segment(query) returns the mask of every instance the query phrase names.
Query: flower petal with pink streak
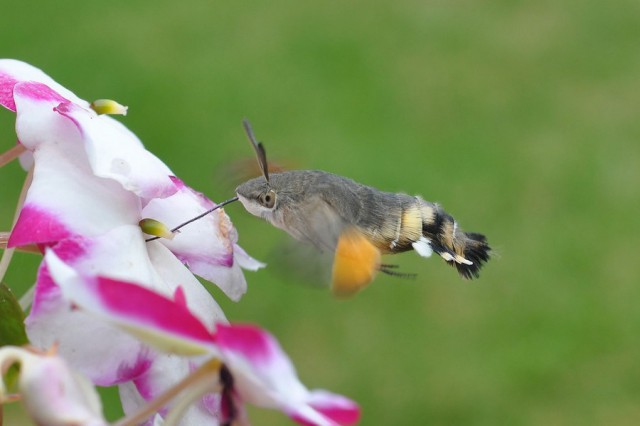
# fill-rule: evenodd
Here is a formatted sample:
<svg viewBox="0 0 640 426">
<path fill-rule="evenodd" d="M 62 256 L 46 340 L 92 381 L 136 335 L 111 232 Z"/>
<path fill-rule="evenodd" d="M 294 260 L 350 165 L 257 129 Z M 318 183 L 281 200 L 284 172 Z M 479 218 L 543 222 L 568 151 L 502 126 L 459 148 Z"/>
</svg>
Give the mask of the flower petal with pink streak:
<svg viewBox="0 0 640 426">
<path fill-rule="evenodd" d="M 10 110 L 15 112 L 16 107 L 13 98 L 13 88 L 18 81 L 14 79 L 14 77 L 10 75 L 5 73 L 0 68 L 0 105 Z"/>
<path fill-rule="evenodd" d="M 116 227 L 104 234 L 97 237 L 78 237 L 66 240 L 53 247 L 56 255 L 83 275 L 97 275 L 117 280 L 132 282 L 175 300 L 176 291 L 179 287 L 184 293 L 184 304 L 188 305 L 191 313 L 195 316 L 211 331 L 215 329 L 215 323 L 227 322 L 221 309 L 205 288 L 196 278 L 168 249 L 158 242 L 145 243 L 140 228 L 133 225 Z M 38 300 L 37 296 L 33 308 L 37 310 Z"/>
<path fill-rule="evenodd" d="M 47 266 L 63 294 L 79 307 L 120 327 L 164 351 L 177 354 L 194 355 L 219 353 L 234 377 L 234 386 L 243 400 L 260 406 L 280 409 L 301 423 L 322 426 L 340 425 L 345 417 L 336 407 L 343 408 L 339 403 L 343 403 L 347 398 L 336 396 L 332 399 L 329 393 L 325 393 L 320 401 L 301 384 L 289 359 L 271 335 L 253 326 L 240 326 L 217 324 L 215 335 L 196 317 L 189 312 L 184 295 L 170 299 L 135 284 L 99 277 L 84 277 L 57 257 L 53 250 L 49 249 L 45 256 Z M 154 378 L 144 379 L 148 368 L 139 374 L 136 389 L 145 399 L 155 393 Z M 318 410 L 312 404 L 321 402 Z"/>
<path fill-rule="evenodd" d="M 82 276 L 56 256 L 52 250 L 48 250 L 45 256 L 45 260 L 54 280 L 61 288 L 63 294 L 76 305 L 108 322 L 121 327 L 149 344 L 171 353 L 197 355 L 211 352 L 212 335 L 199 319 L 191 314 L 187 307 L 150 290 L 133 283 L 111 279 L 99 276 Z"/>
<path fill-rule="evenodd" d="M 29 102 L 29 113 L 24 112 L 22 101 L 18 101 L 17 131 L 21 134 L 23 144 L 34 151 L 35 166 L 33 180 L 25 201 L 26 208 L 21 214 L 14 228 L 9 244 L 15 246 L 33 243 L 50 243 L 56 241 L 61 235 L 60 231 L 64 228 L 68 233 L 88 236 L 102 234 L 115 227 L 124 224 L 135 224 L 139 221 L 140 201 L 133 193 L 124 190 L 117 182 L 95 176 L 91 170 L 77 128 L 65 118 L 46 109 L 46 104 Z M 42 219 L 52 224 L 56 223 L 54 228 L 43 222 L 38 225 L 46 225 L 43 229 L 33 228 L 34 217 L 31 213 L 35 210 L 39 214 L 45 214 Z M 44 133 L 38 133 L 37 128 Z"/>
<path fill-rule="evenodd" d="M 26 204 L 21 209 L 18 222 L 16 224 L 8 242 L 8 247 L 16 247 L 34 243 L 37 244 L 45 244 L 71 237 L 74 233 L 68 229 L 66 224 L 54 212 L 50 212 L 36 205 Z"/>
<path fill-rule="evenodd" d="M 57 344 L 61 355 L 76 369 L 92 379 L 97 385 L 108 386 L 130 380 L 140 375 L 149 367 L 154 355 L 146 346 L 129 335 L 111 325 L 98 320 L 90 314 L 73 308 L 72 304 L 65 300 L 56 284 L 51 279 L 44 263 L 39 270 L 36 292 L 36 303 L 26 322 L 28 335 L 32 344 L 41 348 L 47 348 Z"/>
<path fill-rule="evenodd" d="M 0 105 L 12 111 L 16 112 L 16 106 L 13 97 L 14 86 L 20 82 L 32 81 L 42 83 L 50 88 L 64 98 L 88 108 L 89 104 L 78 97 L 70 91 L 59 84 L 41 70 L 31 65 L 24 62 L 12 59 L 0 59 Z"/>
<path fill-rule="evenodd" d="M 322 426 L 349 425 L 358 421 L 360 408 L 354 402 L 342 396 L 323 391 L 309 391 L 299 380 L 291 362 L 272 336 L 256 327 L 245 325 L 221 325 L 217 325 L 216 342 L 234 378 L 234 385 L 243 400 L 259 406 L 277 408 L 283 411 L 296 421 L 303 424 Z"/>
<path fill-rule="evenodd" d="M 8 59 L 0 59 L 0 105 L 18 113 L 30 115 L 33 104 L 39 104 L 48 113 L 26 118 L 28 125 L 17 127 L 18 137 L 21 143 L 33 150 L 36 144 L 50 142 L 52 138 L 61 139 L 55 132 L 65 126 L 55 119 L 56 115 L 64 117 L 80 131 L 93 172 L 98 176 L 116 180 L 126 189 L 145 199 L 168 196 L 177 191 L 170 178 L 173 174 L 167 166 L 144 148 L 136 136 L 120 123 L 108 116 L 99 116 L 91 109 L 89 104 L 56 82 L 40 70 L 24 62 Z"/>
<path fill-rule="evenodd" d="M 147 346 L 132 337 L 127 333 L 84 311 L 72 308 L 72 304 L 61 293 L 60 289 L 48 276 L 47 269 L 43 267 L 37 282 L 34 303 L 26 322 L 28 335 L 34 345 L 45 348 L 57 341 L 61 352 L 70 363 L 99 384 L 108 385 L 132 379 L 144 372 L 155 355 Z M 62 241 L 53 247 L 56 255 L 83 275 L 103 275 L 115 280 L 133 281 L 170 297 L 180 285 L 184 289 L 186 302 L 193 313 L 212 331 L 216 322 L 225 320 L 221 310 L 203 286 L 167 248 L 158 243 L 145 244 L 139 227 L 131 225 L 116 228 L 98 237 L 76 237 Z"/>
<path fill-rule="evenodd" d="M 144 199 L 163 198 L 173 194 L 178 190 L 171 179 L 173 172 L 161 161 L 154 155 L 145 149 L 141 142 L 134 134 L 118 121 L 108 115 L 98 115 L 92 110 L 83 108 L 72 103 L 64 103 L 56 106 L 55 111 L 71 120 L 77 127 L 80 132 L 92 170 L 98 176 L 115 180 L 121 184 L 123 188 L 134 193 Z"/>
<path fill-rule="evenodd" d="M 346 397 L 323 390 L 315 390 L 310 392 L 308 403 L 313 409 L 338 424 L 343 425 L 349 425 L 356 424 L 360 418 L 360 413 L 359 406 L 354 402 Z M 295 417 L 297 413 L 293 412 L 290 416 Z"/>
<path fill-rule="evenodd" d="M 265 265 L 252 258 L 237 245 L 237 234 L 229 218 L 221 208 L 200 219 L 181 228 L 179 233 L 171 240 L 161 239 L 162 243 L 167 247 L 196 274 L 214 283 L 232 299 L 237 301 L 246 291 L 247 285 L 241 267 L 255 271 Z M 142 216 L 157 220 L 172 228 L 216 206 L 216 204 L 201 194 L 184 185 L 180 180 L 174 179 L 180 191 L 170 197 L 152 200 L 142 211 Z"/>
<path fill-rule="evenodd" d="M 100 177 L 112 179 L 120 183 L 125 190 L 130 191 L 143 198 L 164 197 L 173 194 L 177 189 L 171 180 L 172 171 L 155 156 L 145 149 L 139 139 L 123 125 L 109 116 L 99 116 L 91 109 L 71 102 L 61 96 L 44 84 L 28 82 L 14 84 L 14 98 L 18 116 L 16 129 L 20 142 L 32 151 L 40 145 L 48 143 L 78 143 L 82 145 L 92 173 Z"/>
<path fill-rule="evenodd" d="M 193 315 L 199 318 L 202 323 L 210 330 L 214 330 L 217 323 L 226 323 L 227 320 L 221 308 L 208 291 L 180 260 L 167 248 L 157 240 L 146 245 L 150 262 L 153 266 L 154 271 L 166 286 L 166 290 L 160 289 L 158 285 L 154 285 L 153 289 L 167 295 L 175 294 L 176 286 L 180 286 L 184 289 L 186 298 L 186 304 Z"/>
</svg>

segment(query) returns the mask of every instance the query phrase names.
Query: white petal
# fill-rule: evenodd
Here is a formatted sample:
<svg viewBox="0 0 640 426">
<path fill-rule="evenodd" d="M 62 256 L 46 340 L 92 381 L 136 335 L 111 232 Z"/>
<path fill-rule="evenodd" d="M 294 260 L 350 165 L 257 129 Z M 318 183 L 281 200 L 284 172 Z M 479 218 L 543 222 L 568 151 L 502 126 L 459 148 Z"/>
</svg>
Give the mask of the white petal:
<svg viewBox="0 0 640 426">
<path fill-rule="evenodd" d="M 242 263 L 254 270 L 264 265 L 251 258 L 243 251 L 239 249 L 240 262 L 236 262 L 237 257 L 235 252 L 237 235 L 229 218 L 222 208 L 200 219 L 181 228 L 179 233 L 171 240 L 160 240 L 182 261 L 188 265 L 191 271 L 209 281 L 213 282 L 233 300 L 238 300 L 246 291 L 246 281 L 241 269 Z M 143 210 L 142 215 L 162 222 L 173 228 L 190 219 L 199 215 L 215 206 L 213 202 L 177 181 L 181 187 L 178 193 L 163 199 L 153 199 Z"/>
<path fill-rule="evenodd" d="M 57 107 L 58 112 L 72 121 L 77 127 L 81 134 L 83 143 L 92 169 L 97 176 L 112 179 L 118 182 L 126 189 L 145 199 L 168 196 L 175 193 L 177 189 L 171 180 L 172 172 L 162 161 L 145 149 L 139 139 L 129 130 L 114 118 L 104 115 L 97 116 L 92 110 L 85 109 L 73 104 Z"/>
<path fill-rule="evenodd" d="M 191 272 L 182 264 L 168 248 L 158 242 L 152 242 L 147 245 L 149 257 L 155 271 L 165 284 L 167 289 L 167 294 L 173 294 L 179 285 L 184 289 L 187 303 L 191 312 L 197 317 L 208 327 L 213 330 L 216 323 L 226 323 L 227 320 L 222 310 L 213 297 Z"/>
<path fill-rule="evenodd" d="M 14 230 L 10 244 L 17 245 L 32 243 L 48 243 L 72 234 L 93 235 L 101 234 L 116 226 L 128 223 L 135 224 L 139 220 L 140 202 L 134 194 L 124 190 L 114 181 L 100 178 L 94 175 L 89 165 L 77 129 L 68 120 L 52 111 L 47 111 L 42 102 L 26 102 L 28 113 L 24 111 L 21 101 L 18 100 L 18 120 L 16 126 L 23 143 L 33 149 L 35 162 L 34 179 L 26 198 L 24 210 Z M 60 223 L 67 233 L 52 234 L 49 222 Z M 48 223 L 37 225 L 32 222 L 42 218 L 42 214 L 46 214 Z M 27 217 L 30 208 L 36 211 L 35 215 Z"/>
<path fill-rule="evenodd" d="M 49 298 L 47 310 L 41 309 L 38 315 L 30 314 L 26 321 L 28 336 L 33 345 L 44 349 L 58 343 L 60 355 L 76 369 L 92 379 L 94 383 L 106 386 L 129 380 L 136 377 L 146 369 L 154 355 L 147 347 L 127 334 L 82 311 L 72 308 L 71 304 L 60 298 L 56 300 Z"/>
<path fill-rule="evenodd" d="M 239 264 L 242 269 L 253 271 L 266 267 L 266 264 L 255 259 L 246 253 L 246 251 L 236 244 L 234 244 L 234 260 Z"/>
</svg>

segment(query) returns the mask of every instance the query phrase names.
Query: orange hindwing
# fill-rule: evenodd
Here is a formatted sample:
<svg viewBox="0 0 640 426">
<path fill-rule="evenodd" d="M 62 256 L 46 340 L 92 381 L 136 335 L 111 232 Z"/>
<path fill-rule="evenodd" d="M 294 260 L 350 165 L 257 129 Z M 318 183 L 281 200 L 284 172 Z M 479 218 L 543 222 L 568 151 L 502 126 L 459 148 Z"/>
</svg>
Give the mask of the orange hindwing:
<svg viewBox="0 0 640 426">
<path fill-rule="evenodd" d="M 331 289 L 333 294 L 339 298 L 345 298 L 350 297 L 370 284 L 375 277 L 380 268 L 381 256 L 380 250 L 376 247 L 359 231 L 353 228 L 349 228 L 340 235 L 336 249 L 335 254 L 332 272 L 332 282 Z"/>
</svg>

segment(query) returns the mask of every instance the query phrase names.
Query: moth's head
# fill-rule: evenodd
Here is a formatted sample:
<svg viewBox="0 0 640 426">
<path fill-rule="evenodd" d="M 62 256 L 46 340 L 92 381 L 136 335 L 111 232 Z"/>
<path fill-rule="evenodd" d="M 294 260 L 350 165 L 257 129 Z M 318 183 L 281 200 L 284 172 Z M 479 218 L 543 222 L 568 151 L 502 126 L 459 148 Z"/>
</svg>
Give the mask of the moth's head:
<svg viewBox="0 0 640 426">
<path fill-rule="evenodd" d="M 236 193 L 240 201 L 248 212 L 259 217 L 268 217 L 277 207 L 277 196 L 276 192 L 264 178 L 260 177 L 249 180 L 236 188 Z"/>
<path fill-rule="evenodd" d="M 247 136 L 253 147 L 263 176 L 252 179 L 237 187 L 236 192 L 238 198 L 249 213 L 268 220 L 274 225 L 285 229 L 285 216 L 292 210 L 291 206 L 297 202 L 299 198 L 293 195 L 302 193 L 299 180 L 290 172 L 283 172 L 270 175 L 265 150 L 263 144 L 256 140 L 249 122 L 245 119 L 243 123 Z"/>
<path fill-rule="evenodd" d="M 257 141 L 254 135 L 250 123 L 244 118 L 243 123 L 246 133 L 256 153 L 257 159 L 262 172 L 262 177 L 252 179 L 235 189 L 239 199 L 247 211 L 254 215 L 268 219 L 272 218 L 273 212 L 277 207 L 276 191 L 271 187 L 265 150 L 263 144 Z"/>
</svg>

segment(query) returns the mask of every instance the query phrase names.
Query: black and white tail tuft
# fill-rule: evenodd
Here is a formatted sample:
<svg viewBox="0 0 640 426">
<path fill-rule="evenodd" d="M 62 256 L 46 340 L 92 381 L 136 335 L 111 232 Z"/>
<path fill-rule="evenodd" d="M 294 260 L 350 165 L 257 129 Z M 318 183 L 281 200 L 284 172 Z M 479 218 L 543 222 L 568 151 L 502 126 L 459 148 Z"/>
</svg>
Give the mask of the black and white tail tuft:
<svg viewBox="0 0 640 426">
<path fill-rule="evenodd" d="M 465 263 L 459 263 L 454 260 L 448 261 L 450 265 L 455 266 L 461 276 L 467 279 L 478 278 L 480 269 L 490 258 L 490 248 L 484 235 L 477 233 L 461 233 L 464 235 L 463 240 L 463 255 L 465 259 L 471 262 L 471 264 Z"/>
<path fill-rule="evenodd" d="M 480 269 L 490 258 L 491 249 L 484 235 L 477 233 L 468 233 L 460 230 L 456 221 L 437 204 L 433 204 L 423 201 L 423 236 L 429 240 L 432 250 L 438 254 L 449 264 L 455 267 L 460 275 L 466 279 L 478 278 Z"/>
</svg>

